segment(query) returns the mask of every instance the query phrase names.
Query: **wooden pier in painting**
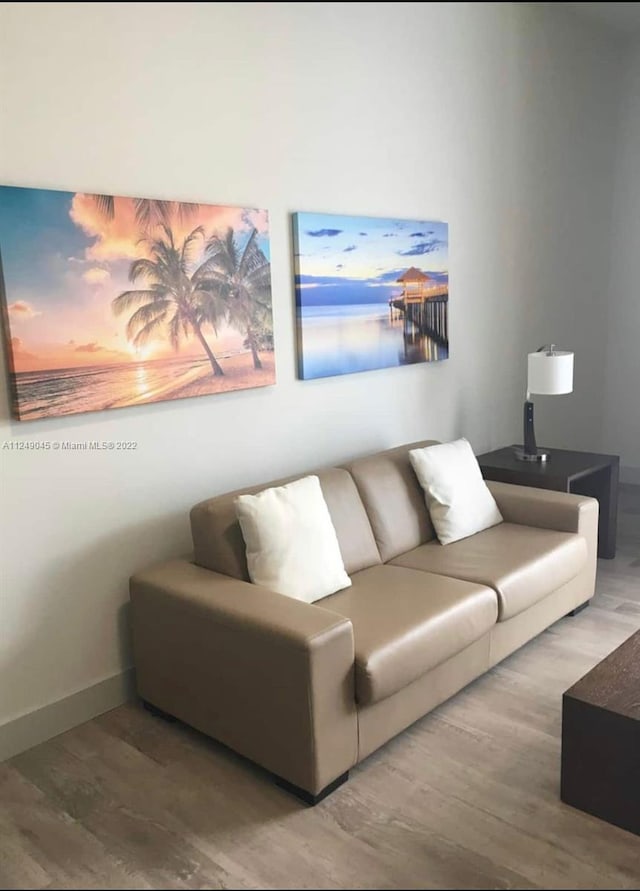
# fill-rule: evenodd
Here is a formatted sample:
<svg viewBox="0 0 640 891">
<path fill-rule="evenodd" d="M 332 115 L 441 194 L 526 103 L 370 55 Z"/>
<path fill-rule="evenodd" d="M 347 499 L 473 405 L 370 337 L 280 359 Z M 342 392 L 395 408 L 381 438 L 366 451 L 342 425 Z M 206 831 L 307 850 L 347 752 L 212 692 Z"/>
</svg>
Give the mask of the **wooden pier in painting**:
<svg viewBox="0 0 640 891">
<path fill-rule="evenodd" d="M 412 325 L 422 334 L 427 335 L 437 342 L 448 345 L 448 284 L 436 284 L 421 270 L 412 267 L 396 280 L 404 286 L 401 296 L 390 300 L 390 310 L 394 308 L 401 312 L 404 320 L 405 331 Z"/>
</svg>

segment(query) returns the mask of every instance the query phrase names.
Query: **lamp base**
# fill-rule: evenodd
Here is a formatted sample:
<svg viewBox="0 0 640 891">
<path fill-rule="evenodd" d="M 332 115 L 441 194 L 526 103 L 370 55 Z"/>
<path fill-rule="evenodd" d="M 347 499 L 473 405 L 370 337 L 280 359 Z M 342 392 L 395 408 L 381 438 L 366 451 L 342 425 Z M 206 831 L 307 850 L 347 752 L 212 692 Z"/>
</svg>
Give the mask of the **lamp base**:
<svg viewBox="0 0 640 891">
<path fill-rule="evenodd" d="M 515 446 L 513 450 L 516 458 L 523 461 L 543 463 L 547 461 L 550 453 L 542 449 L 536 449 L 535 452 L 527 452 L 523 447 Z"/>
</svg>

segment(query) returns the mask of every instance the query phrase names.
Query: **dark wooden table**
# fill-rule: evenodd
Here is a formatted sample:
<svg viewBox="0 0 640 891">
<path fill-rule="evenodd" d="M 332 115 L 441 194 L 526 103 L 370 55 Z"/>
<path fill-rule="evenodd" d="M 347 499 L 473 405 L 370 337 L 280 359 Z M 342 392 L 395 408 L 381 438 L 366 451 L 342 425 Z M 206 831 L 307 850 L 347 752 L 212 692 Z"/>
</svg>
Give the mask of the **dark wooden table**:
<svg viewBox="0 0 640 891">
<path fill-rule="evenodd" d="M 529 462 L 519 460 L 514 453 L 514 445 L 480 455 L 478 461 L 485 479 L 574 493 L 595 497 L 599 503 L 598 556 L 609 559 L 615 558 L 616 542 L 619 464 L 619 456 L 548 448 L 550 458 L 545 462 Z"/>
<path fill-rule="evenodd" d="M 561 774 L 561 799 L 571 805 L 634 833 L 640 836 L 640 631 L 638 631 L 570 688 L 563 696 Z"/>
</svg>

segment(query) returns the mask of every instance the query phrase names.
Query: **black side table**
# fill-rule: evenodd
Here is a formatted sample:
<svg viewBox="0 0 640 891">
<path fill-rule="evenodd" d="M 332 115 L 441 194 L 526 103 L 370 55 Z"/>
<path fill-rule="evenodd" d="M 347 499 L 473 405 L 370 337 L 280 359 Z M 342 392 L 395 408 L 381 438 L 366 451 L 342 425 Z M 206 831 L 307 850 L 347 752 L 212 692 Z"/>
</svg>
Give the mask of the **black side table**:
<svg viewBox="0 0 640 891">
<path fill-rule="evenodd" d="M 640 836 L 640 809 L 637 804 L 640 786 L 640 700 L 640 631 L 638 631 L 563 694 L 562 724 L 561 800 Z"/>
<path fill-rule="evenodd" d="M 610 559 L 615 557 L 616 545 L 619 456 L 555 449 L 548 449 L 550 458 L 545 462 L 528 462 L 517 459 L 511 446 L 480 455 L 478 461 L 485 479 L 560 491 L 564 491 L 593 497 L 599 500 L 598 557 Z"/>
</svg>

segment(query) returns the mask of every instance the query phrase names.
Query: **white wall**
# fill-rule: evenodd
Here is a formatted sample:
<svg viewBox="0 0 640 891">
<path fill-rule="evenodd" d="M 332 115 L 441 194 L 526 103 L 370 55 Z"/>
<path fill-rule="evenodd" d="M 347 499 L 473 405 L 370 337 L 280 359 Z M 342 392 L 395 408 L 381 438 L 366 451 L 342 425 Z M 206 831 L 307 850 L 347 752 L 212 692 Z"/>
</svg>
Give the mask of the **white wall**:
<svg viewBox="0 0 640 891">
<path fill-rule="evenodd" d="M 619 139 L 615 178 L 615 196 L 612 233 L 612 261 L 610 285 L 606 299 L 607 313 L 609 317 L 605 407 L 604 448 L 621 456 L 621 479 L 640 485 L 640 40 L 627 50 L 621 98 Z"/>
<path fill-rule="evenodd" d="M 127 578 L 135 568 L 189 548 L 188 507 L 199 499 L 230 489 L 424 437 L 468 436 L 477 452 L 519 439 L 527 352 L 551 339 L 578 352 L 575 395 L 541 402 L 538 411 L 539 440 L 555 445 L 589 445 L 593 431 L 591 402 L 601 400 L 607 252 L 603 230 L 611 190 L 616 53 L 606 39 L 566 14 L 517 4 L 183 3 L 141 4 L 5 3 L 0 6 L 0 181 L 6 184 L 258 206 L 270 209 L 278 383 L 274 388 L 25 423 L 11 421 L 5 393 L 0 398 L 0 439 L 125 439 L 139 442 L 136 453 L 0 452 L 2 467 L 2 613 L 0 625 L 0 724 L 115 674 L 130 662 L 126 630 Z M 309 382 L 296 381 L 289 213 L 298 209 L 450 221 L 452 358 L 447 362 Z"/>
</svg>

